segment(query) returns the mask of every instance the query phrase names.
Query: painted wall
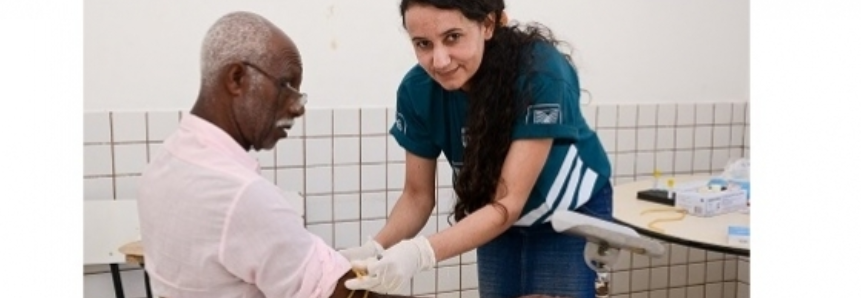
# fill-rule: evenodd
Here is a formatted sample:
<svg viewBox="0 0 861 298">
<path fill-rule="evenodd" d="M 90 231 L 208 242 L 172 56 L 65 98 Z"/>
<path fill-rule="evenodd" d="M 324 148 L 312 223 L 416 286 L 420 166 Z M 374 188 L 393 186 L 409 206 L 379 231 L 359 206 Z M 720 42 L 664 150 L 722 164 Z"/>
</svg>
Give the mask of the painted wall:
<svg viewBox="0 0 861 298">
<path fill-rule="evenodd" d="M 305 67 L 305 78 L 302 89 L 310 94 L 309 107 L 348 107 L 393 106 L 396 87 L 405 70 L 414 65 L 415 60 L 400 19 L 397 1 L 352 1 L 334 0 L 250 1 L 170 0 L 130 1 L 86 0 L 84 38 L 85 111 L 154 110 L 188 109 L 196 98 L 199 82 L 199 47 L 206 29 L 220 16 L 233 10 L 247 10 L 257 12 L 271 20 L 295 40 L 303 56 Z M 549 26 L 573 47 L 575 61 L 581 72 L 582 86 L 592 93 L 595 103 L 746 102 L 749 96 L 749 1 L 704 0 L 693 2 L 662 0 L 643 1 L 509 0 L 509 19 L 525 22 L 539 21 Z"/>
</svg>

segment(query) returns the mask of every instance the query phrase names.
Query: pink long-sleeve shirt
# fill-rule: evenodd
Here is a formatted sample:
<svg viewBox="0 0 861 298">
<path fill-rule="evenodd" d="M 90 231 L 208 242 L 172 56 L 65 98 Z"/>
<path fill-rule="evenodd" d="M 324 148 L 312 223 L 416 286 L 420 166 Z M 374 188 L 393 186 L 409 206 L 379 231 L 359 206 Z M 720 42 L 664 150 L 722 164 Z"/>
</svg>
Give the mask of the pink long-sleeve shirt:
<svg viewBox="0 0 861 298">
<path fill-rule="evenodd" d="M 315 235 L 305 229 L 300 214 L 288 202 L 279 188 L 261 176 L 258 163 L 227 134 L 216 126 L 194 115 L 184 115 L 178 130 L 164 142 L 163 150 L 157 153 L 143 173 L 139 187 L 139 217 L 147 271 L 157 295 L 174 298 L 247 298 L 330 297 L 339 278 L 351 268 L 349 262 Z"/>
</svg>

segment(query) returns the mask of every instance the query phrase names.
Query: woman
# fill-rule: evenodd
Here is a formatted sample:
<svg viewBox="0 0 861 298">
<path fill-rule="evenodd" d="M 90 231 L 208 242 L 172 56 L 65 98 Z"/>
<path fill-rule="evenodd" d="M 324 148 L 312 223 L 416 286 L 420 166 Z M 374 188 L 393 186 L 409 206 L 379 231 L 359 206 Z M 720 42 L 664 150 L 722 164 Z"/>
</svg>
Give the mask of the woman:
<svg viewBox="0 0 861 298">
<path fill-rule="evenodd" d="M 418 62 L 404 77 L 398 89 L 396 120 L 390 132 L 407 153 L 404 191 L 395 206 L 388 222 L 375 238 L 364 245 L 341 251 L 356 266 L 368 269 L 369 277 L 347 281 L 347 288 L 392 292 L 420 271 L 433 268 L 435 263 L 477 248 L 479 291 L 482 298 L 513 297 L 532 294 L 584 297 L 595 297 L 595 273 L 588 268 L 583 257 L 585 239 L 556 233 L 547 220 L 554 210 L 573 210 L 606 219 L 611 217 L 611 167 L 600 141 L 581 115 L 579 100 L 580 90 L 577 74 L 568 57 L 556 49 L 557 42 L 548 31 L 537 25 L 521 28 L 506 25 L 504 0 L 402 0 L 400 8 L 404 27 L 409 34 Z M 426 223 L 434 207 L 435 169 L 440 152 L 444 153 L 453 169 L 454 189 L 458 198 L 454 207 L 455 225 L 428 237 L 414 237 Z"/>
</svg>

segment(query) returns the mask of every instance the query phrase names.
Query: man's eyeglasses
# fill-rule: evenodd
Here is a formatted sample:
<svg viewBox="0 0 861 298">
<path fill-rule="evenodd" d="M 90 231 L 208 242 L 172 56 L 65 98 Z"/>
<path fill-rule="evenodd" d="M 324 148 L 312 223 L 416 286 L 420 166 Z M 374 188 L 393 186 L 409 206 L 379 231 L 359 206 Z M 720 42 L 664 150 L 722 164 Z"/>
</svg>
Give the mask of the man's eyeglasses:
<svg viewBox="0 0 861 298">
<path fill-rule="evenodd" d="M 272 81 L 279 89 L 279 94 L 281 91 L 281 89 L 286 89 L 298 95 L 298 103 L 303 106 L 307 103 L 307 93 L 303 93 L 294 88 L 287 80 L 286 78 L 277 79 L 256 65 L 249 62 L 243 62 L 243 64 L 252 68 L 256 70 Z M 279 99 L 280 101 L 280 94 Z"/>
</svg>

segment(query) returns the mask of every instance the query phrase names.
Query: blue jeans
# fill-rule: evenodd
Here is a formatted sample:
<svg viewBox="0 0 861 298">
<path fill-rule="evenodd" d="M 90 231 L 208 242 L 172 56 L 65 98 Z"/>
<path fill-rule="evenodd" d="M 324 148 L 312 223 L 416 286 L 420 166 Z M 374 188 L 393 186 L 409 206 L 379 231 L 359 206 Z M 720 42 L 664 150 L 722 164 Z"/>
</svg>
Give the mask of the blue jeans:
<svg viewBox="0 0 861 298">
<path fill-rule="evenodd" d="M 583 256 L 586 240 L 581 237 L 557 233 L 549 223 L 530 227 L 513 227 L 490 242 L 477 249 L 477 259 L 479 290 L 479 296 L 483 298 L 512 298 L 533 294 L 539 294 L 577 298 L 595 298 L 595 287 L 596 273 L 587 266 Z M 589 215 L 612 221 L 612 187 L 609 183 L 577 211 Z"/>
</svg>

